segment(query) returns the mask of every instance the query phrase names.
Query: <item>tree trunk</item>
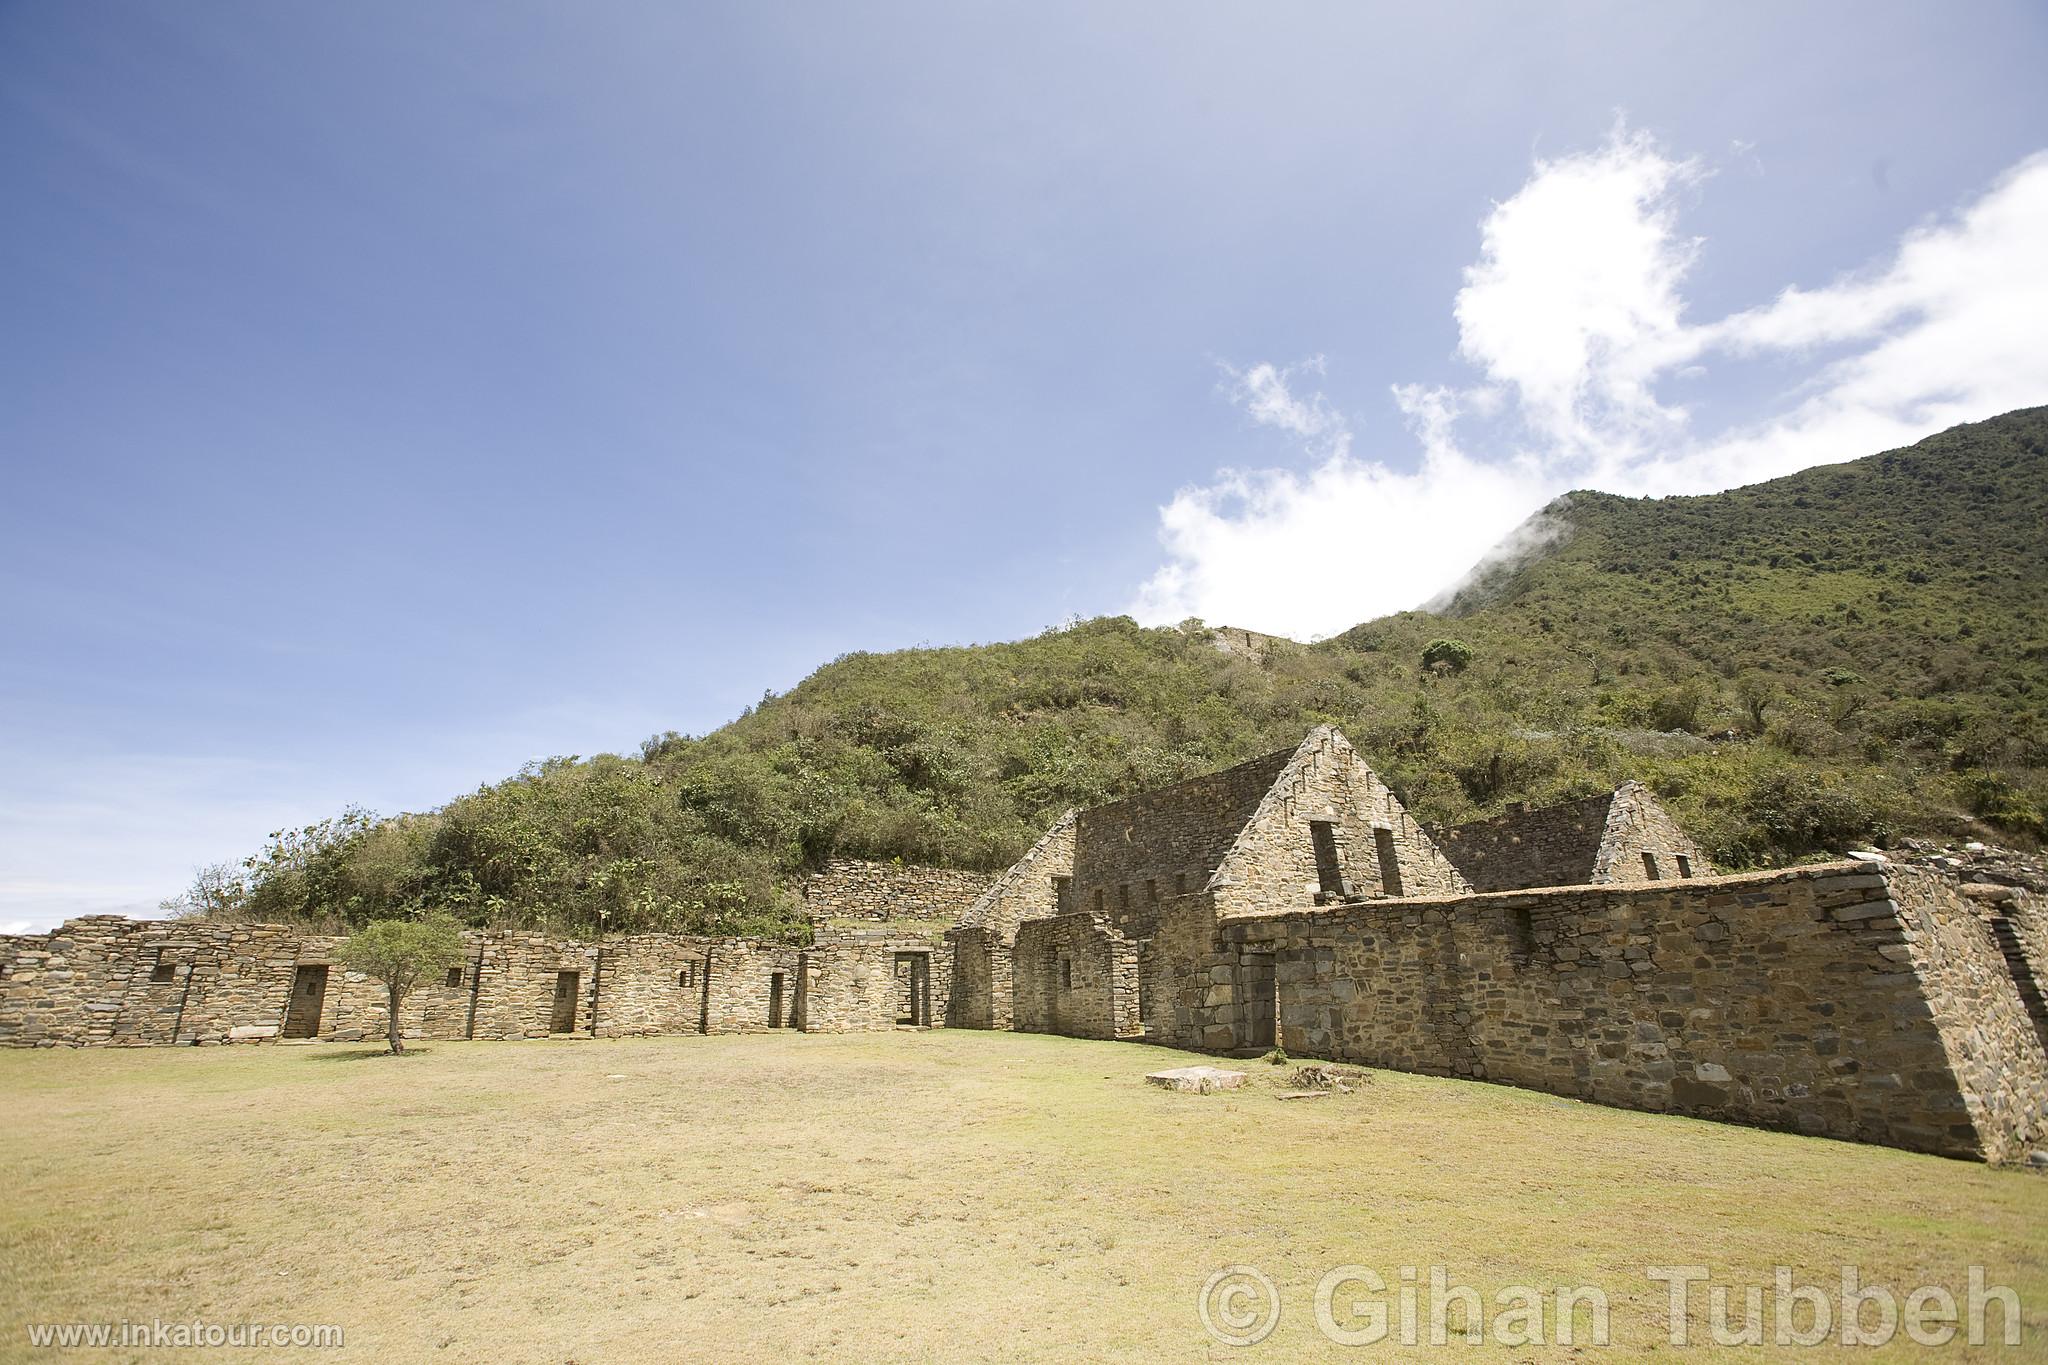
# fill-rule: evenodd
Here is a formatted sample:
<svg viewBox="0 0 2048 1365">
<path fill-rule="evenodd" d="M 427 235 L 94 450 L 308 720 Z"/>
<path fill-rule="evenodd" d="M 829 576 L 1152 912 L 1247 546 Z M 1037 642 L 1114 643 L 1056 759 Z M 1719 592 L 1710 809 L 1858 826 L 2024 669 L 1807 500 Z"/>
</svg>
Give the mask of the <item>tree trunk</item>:
<svg viewBox="0 0 2048 1365">
<path fill-rule="evenodd" d="M 389 986 L 388 1044 L 390 1053 L 394 1055 L 403 1054 L 404 1048 L 401 1034 L 400 1015 L 401 996 L 397 986 Z"/>
</svg>

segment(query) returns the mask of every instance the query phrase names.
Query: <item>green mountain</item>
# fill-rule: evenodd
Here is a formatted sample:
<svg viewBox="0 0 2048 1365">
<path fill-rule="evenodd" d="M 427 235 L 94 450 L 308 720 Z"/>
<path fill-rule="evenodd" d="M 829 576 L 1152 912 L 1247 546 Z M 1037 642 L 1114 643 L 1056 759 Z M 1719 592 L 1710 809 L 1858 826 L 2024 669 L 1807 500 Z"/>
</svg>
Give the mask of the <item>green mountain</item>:
<svg viewBox="0 0 2048 1365">
<path fill-rule="evenodd" d="M 657 735 L 636 756 L 549 760 L 428 814 L 379 820 L 358 812 L 279 837 L 245 866 L 204 875 L 187 902 L 204 909 L 282 919 L 349 921 L 443 905 L 474 921 L 591 929 L 798 932 L 789 887 L 805 868 L 835 854 L 994 869 L 1007 864 L 1058 814 L 1288 746 L 1321 721 L 1341 726 L 1423 820 L 1443 823 L 1588 795 L 1635 776 L 1651 784 L 1726 868 L 1790 860 L 1911 834 L 1972 832 L 2023 845 L 2048 834 L 2048 408 L 1952 429 L 1912 447 L 1720 494 L 1654 500 L 1575 492 L 1543 509 L 1514 543 L 1536 547 L 1486 564 L 1438 609 L 1382 617 L 1312 646 L 1210 628 L 1142 629 L 1124 617 L 1089 621 L 1014 643 L 845 656 L 709 736 Z"/>
</svg>

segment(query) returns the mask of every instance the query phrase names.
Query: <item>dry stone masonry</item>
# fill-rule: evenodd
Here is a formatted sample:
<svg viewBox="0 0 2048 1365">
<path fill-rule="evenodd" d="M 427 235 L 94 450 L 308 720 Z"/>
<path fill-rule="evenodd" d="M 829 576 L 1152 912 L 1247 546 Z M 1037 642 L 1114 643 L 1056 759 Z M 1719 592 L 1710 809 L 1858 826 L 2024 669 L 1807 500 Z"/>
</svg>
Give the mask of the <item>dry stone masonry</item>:
<svg viewBox="0 0 2048 1365">
<path fill-rule="evenodd" d="M 1286 1050 L 1340 1061 L 1508 1083 L 1622 1107 L 1679 1113 L 1960 1156 L 2009 1161 L 2048 1141 L 2048 902 L 2018 878 L 1962 886 L 1942 870 L 1866 860 L 1724 878 L 1640 783 L 1562 807 L 1432 832 L 1417 826 L 1339 733 L 1324 727 L 1295 750 L 1065 819 L 985 894 L 950 935 L 955 961 L 955 1024 L 1124 1037 L 1217 1052 Z M 1132 952 L 1137 978 L 1101 967 Z"/>
<path fill-rule="evenodd" d="M 1535 811 L 1517 805 L 1499 817 L 1428 832 L 1476 890 L 1492 891 L 1713 876 L 1712 864 L 1641 783 L 1631 782 L 1612 792 Z"/>
<path fill-rule="evenodd" d="M 894 920 L 942 921 L 950 927 L 989 885 L 986 873 L 837 858 L 806 880 L 801 891 L 808 916 L 814 921 L 852 919 L 882 922 Z"/>
<path fill-rule="evenodd" d="M 1272 1048 L 1337 1061 L 1512 1084 L 1593 1101 L 1989 1160 L 2015 1160 L 2048 1143 L 2048 890 L 2043 869 L 1966 848 L 1722 877 L 1640 783 L 1569 805 L 1434 831 L 1419 826 L 1339 732 L 1321 726 L 1294 749 L 1058 820 L 1015 866 L 987 884 L 968 873 L 836 862 L 811 881 L 812 945 L 652 934 L 583 942 L 523 933 L 469 933 L 461 957 L 406 1001 L 402 1032 L 419 1039 L 502 1039 L 791 1029 L 836 1032 L 941 1024 L 1147 1041 L 1226 1054 Z M 84 917 L 46 935 L 0 938 L 0 1043 L 29 1046 L 375 1039 L 385 1032 L 384 989 L 339 965 L 340 940 L 271 925 Z"/>
<path fill-rule="evenodd" d="M 639 934 L 588 942 L 512 932 L 468 932 L 461 955 L 407 997 L 400 1029 L 407 1038 L 452 1040 L 745 1032 L 781 1028 L 840 1033 L 945 1023 L 953 957 L 941 934 L 902 929 L 837 930 L 818 924 L 810 947 L 748 939 Z M 96 916 L 72 920 L 50 934 L 0 938 L 0 1044 L 23 1046 L 227 1043 L 299 1038 L 339 1041 L 375 1040 L 386 1035 L 389 997 L 381 983 L 340 966 L 341 937 L 302 934 L 285 926 L 190 920 L 163 922 Z M 832 886 L 859 885 L 860 919 L 926 921 L 972 899 L 963 889 L 987 881 L 976 874 L 865 864 L 873 878 L 841 869 Z M 829 913 L 843 917 L 852 901 L 839 898 Z"/>
</svg>

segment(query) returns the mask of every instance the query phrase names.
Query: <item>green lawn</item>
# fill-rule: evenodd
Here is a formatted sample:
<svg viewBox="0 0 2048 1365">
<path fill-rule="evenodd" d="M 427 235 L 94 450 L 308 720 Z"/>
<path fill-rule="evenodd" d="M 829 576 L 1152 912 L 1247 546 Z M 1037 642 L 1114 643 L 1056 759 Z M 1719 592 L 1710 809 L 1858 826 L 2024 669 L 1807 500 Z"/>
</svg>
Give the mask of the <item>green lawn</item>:
<svg viewBox="0 0 2048 1365">
<path fill-rule="evenodd" d="M 1356 1095 L 1282 1102 L 1275 1069 L 1249 1062 L 1257 1086 L 1230 1095 L 1177 1095 L 1142 1085 L 1143 1071 L 1201 1060 L 1159 1049 L 1015 1034 L 935 1033 L 439 1044 L 395 1060 L 353 1046 L 0 1052 L 0 1359 L 60 1358 L 29 1347 L 26 1324 L 79 1319 L 340 1323 L 348 1345 L 296 1358 L 461 1361 L 1197 1358 L 1385 1358 L 1386 1347 L 1340 1352 L 1315 1329 L 1314 1285 L 1333 1266 L 1436 1266 L 1489 1296 L 1504 1285 L 1605 1287 L 1617 1349 L 1519 1347 L 1501 1359 L 1634 1358 L 1663 1341 L 1665 1290 L 1643 1275 L 1650 1264 L 1707 1264 L 1720 1284 L 1769 1286 L 1775 1264 L 1831 1286 L 1849 1261 L 1867 1284 L 1964 1286 L 1971 1263 L 2022 1296 L 2028 1355 L 2048 1344 L 2048 1178 L 1898 1152 L 1600 1108 L 1507 1088 L 1374 1072 Z M 1213 1345 L 1196 1316 L 1197 1290 L 1217 1266 L 1255 1264 L 1278 1286 L 1283 1311 L 1273 1336 L 1252 1349 Z M 1956 1345 L 1940 1359 L 2010 1359 L 2011 1350 Z M 88 1350 L 66 1359 L 151 1358 Z"/>
</svg>

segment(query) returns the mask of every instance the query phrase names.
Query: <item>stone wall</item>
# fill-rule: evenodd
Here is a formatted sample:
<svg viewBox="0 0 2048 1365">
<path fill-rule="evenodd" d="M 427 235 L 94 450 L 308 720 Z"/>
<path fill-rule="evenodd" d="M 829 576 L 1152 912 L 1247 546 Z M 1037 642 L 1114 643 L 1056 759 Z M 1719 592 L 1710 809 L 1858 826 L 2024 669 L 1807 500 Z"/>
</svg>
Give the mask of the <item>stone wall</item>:
<svg viewBox="0 0 2048 1365">
<path fill-rule="evenodd" d="M 1486 892 L 1589 883 L 1605 837 L 1614 793 L 1603 794 L 1536 810 L 1516 805 L 1501 815 L 1456 826 L 1431 829 L 1436 841 L 1475 889 Z"/>
<path fill-rule="evenodd" d="M 989 885 L 946 937 L 950 950 L 949 978 L 952 985 L 945 1018 L 952 1026 L 1007 1029 L 1013 1026 L 1012 945 L 1020 923 L 1061 913 L 1059 888 L 1069 882 L 1073 871 L 1076 813 L 1068 812 L 1055 822 L 1026 855 Z"/>
<path fill-rule="evenodd" d="M 424 1035 L 439 1038 L 521 1039 L 550 1037 L 558 974 L 574 972 L 576 1004 L 571 1033 L 587 1034 L 591 1031 L 596 990 L 600 987 L 596 946 L 534 933 L 499 933 L 467 936 L 466 979 L 470 987 L 465 1028 Z M 322 1037 L 339 1037 L 323 1025 Z"/>
<path fill-rule="evenodd" d="M 947 936 L 951 960 L 951 989 L 948 999 L 947 1024 L 956 1027 L 1004 1029 L 1012 1027 L 1012 950 L 991 930 L 979 927 L 952 930 Z"/>
<path fill-rule="evenodd" d="M 1622 1107 L 1667 1111 L 1961 1156 L 2010 1157 L 2042 1136 L 2045 1064 L 2010 978 L 2000 973 L 1987 928 L 1948 898 L 1858 862 L 1736 877 L 1299 909 L 1287 914 L 1218 918 L 1208 952 L 1201 943 L 1201 909 L 1170 936 L 1177 956 L 1174 1009 L 1166 1021 L 1176 1041 L 1216 1048 L 1238 1043 L 1247 1022 L 1245 958 L 1272 955 L 1281 1044 L 1295 1052 L 1399 1069 L 1501 1081 Z"/>
<path fill-rule="evenodd" d="M 1104 916 L 1070 914 L 1026 923 L 1019 930 L 1013 952 L 1013 1017 L 1016 1030 L 1105 1039 L 1137 1036 L 1142 1031 L 1138 1015 L 1138 954 L 1136 946 L 1120 935 Z"/>
<path fill-rule="evenodd" d="M 1498 891 L 1715 875 L 1710 861 L 1643 784 L 1631 781 L 1609 793 L 1535 810 L 1517 806 L 1497 817 L 1428 831 L 1475 890 Z M 1646 853 L 1657 859 L 1658 875 L 1653 879 L 1643 858 Z"/>
<path fill-rule="evenodd" d="M 1710 860 L 1642 783 L 1630 781 L 1613 793 L 1600 846 L 1589 878 L 1592 883 L 1631 883 L 1716 875 Z M 1654 859 L 1654 876 L 1647 860 Z"/>
<path fill-rule="evenodd" d="M 698 1032 L 704 1029 L 707 984 L 719 940 L 694 936 L 646 934 L 605 941 L 592 964 L 596 998 L 592 1011 L 581 1020 L 587 1029 L 593 1016 L 598 1036 L 640 1036 Z"/>
<path fill-rule="evenodd" d="M 898 952 L 929 954 L 933 1023 L 945 1017 L 951 955 L 932 938 L 883 932 L 830 938 L 810 950 L 764 941 L 655 934 L 623 936 L 592 943 L 518 932 L 470 932 L 458 957 L 415 989 L 404 1003 L 400 1032 L 411 1039 L 526 1039 L 553 1034 L 559 974 L 575 973 L 571 1034 L 594 1036 L 766 1030 L 776 1013 L 775 976 L 781 975 L 780 1026 L 828 1031 L 894 1027 L 901 1014 L 893 990 L 864 994 L 840 989 L 864 963 L 895 962 Z M 163 922 L 100 916 L 71 921 L 48 935 L 15 937 L 0 945 L 0 1046 L 133 1045 L 271 1040 L 283 1035 L 299 969 L 327 969 L 316 1037 L 327 1041 L 376 1040 L 387 1032 L 388 994 L 380 982 L 340 966 L 340 937 L 301 934 L 284 926 L 191 920 Z M 830 997 L 813 1007 L 806 989 L 812 980 L 831 984 Z"/>
<path fill-rule="evenodd" d="M 1299 906 L 1319 895 L 1320 879 L 1312 835 L 1313 822 L 1329 824 L 1341 874 L 1358 898 L 1390 895 L 1382 874 L 1378 848 L 1383 842 L 1393 854 L 1400 896 L 1451 894 L 1469 889 L 1463 877 L 1342 735 L 1326 725 L 1315 729 L 1268 785 L 1212 879 L 1220 914 L 1253 913 Z"/>
<path fill-rule="evenodd" d="M 0 1043 L 15 1045 L 119 1045 L 226 1040 L 237 1027 L 274 1034 L 280 1029 L 298 950 L 297 936 L 275 926 L 130 921 L 113 915 L 74 919 L 48 935 L 16 937 L 0 983 Z"/>
<path fill-rule="evenodd" d="M 1228 1050 L 1237 1046 L 1239 1017 L 1236 984 L 1240 953 L 1220 937 L 1215 894 L 1206 891 L 1177 898 L 1165 904 L 1145 953 L 1147 1011 L 1142 1022 L 1149 1039 L 1171 1046 L 1211 1050 Z"/>
<path fill-rule="evenodd" d="M 810 919 L 918 920 L 956 922 L 992 882 L 987 873 L 836 858 L 803 882 L 801 893 Z"/>
<path fill-rule="evenodd" d="M 797 1027 L 801 1018 L 802 951 L 794 946 L 747 939 L 720 940 L 711 952 L 706 974 L 704 1031 L 711 1033 L 740 1033 Z"/>
<path fill-rule="evenodd" d="M 1005 944 L 1013 940 L 1019 923 L 1027 919 L 1044 918 L 1063 911 L 1057 888 L 1073 875 L 1076 813 L 1070 811 L 1057 820 L 1022 858 L 992 882 L 961 917 L 958 928 L 986 928 Z"/>
<path fill-rule="evenodd" d="M 1974 904 L 1989 925 L 2026 1004 L 2037 1037 L 2048 1047 L 2048 895 L 2013 888 L 1965 884 L 1957 889 Z"/>
<path fill-rule="evenodd" d="M 1893 866 L 1887 874 L 1888 899 L 1943 1044 L 1983 1154 L 1995 1160 L 2021 1159 L 2035 1143 L 2048 1143 L 2048 1057 L 2037 1020 L 2032 1016 L 2015 973 L 1978 904 L 1964 898 L 1953 880 L 1930 870 Z"/>
<path fill-rule="evenodd" d="M 907 1024 L 929 1027 L 946 1024 L 952 976 L 952 955 L 946 945 L 922 937 L 876 935 L 834 944 L 830 949 L 805 953 L 805 1014 L 802 1027 L 809 1032 L 851 1032 L 884 1030 Z M 922 1017 L 914 1018 L 909 999 L 913 977 L 913 962 L 921 962 L 926 975 Z"/>
<path fill-rule="evenodd" d="M 1073 844 L 1072 885 L 1060 911 L 1106 914 L 1128 935 L 1145 936 L 1163 898 L 1203 889 L 1295 751 L 1287 749 L 1231 768 L 1078 813 Z"/>
</svg>

